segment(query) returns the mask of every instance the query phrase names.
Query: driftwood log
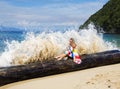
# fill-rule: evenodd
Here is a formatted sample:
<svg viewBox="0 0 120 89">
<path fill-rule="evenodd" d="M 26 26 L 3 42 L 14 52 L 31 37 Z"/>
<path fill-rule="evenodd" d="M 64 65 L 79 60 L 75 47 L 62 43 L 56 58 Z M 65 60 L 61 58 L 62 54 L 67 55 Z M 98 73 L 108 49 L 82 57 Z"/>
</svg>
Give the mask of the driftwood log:
<svg viewBox="0 0 120 89">
<path fill-rule="evenodd" d="M 35 78 L 39 77 L 43 77 L 44 76 L 56 74 L 68 72 L 79 70 L 82 70 L 83 69 L 95 67 L 107 65 L 111 64 L 120 63 L 120 51 L 118 50 L 113 50 L 109 51 L 103 52 L 93 54 L 89 54 L 83 55 L 81 56 L 82 62 L 81 64 L 77 64 L 73 62 L 73 60 L 69 59 L 71 60 L 60 60 L 60 61 L 53 59 L 55 60 L 50 60 L 42 62 L 32 63 L 30 64 L 17 66 L 7 67 L 0 68 L 0 86 L 11 83 L 23 80 Z"/>
</svg>

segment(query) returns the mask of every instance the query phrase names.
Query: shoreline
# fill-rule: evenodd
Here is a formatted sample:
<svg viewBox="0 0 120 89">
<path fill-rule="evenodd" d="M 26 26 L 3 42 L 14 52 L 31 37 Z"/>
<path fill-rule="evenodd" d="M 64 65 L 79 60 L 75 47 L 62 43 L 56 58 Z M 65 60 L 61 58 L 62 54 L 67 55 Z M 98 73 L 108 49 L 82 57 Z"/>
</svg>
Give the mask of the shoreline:
<svg viewBox="0 0 120 89">
<path fill-rule="evenodd" d="M 55 75 L 53 75 L 45 77 L 32 79 L 23 81 L 10 84 L 0 87 L 0 89 L 28 89 L 26 88 L 33 89 L 41 89 L 39 88 L 44 89 L 89 89 L 87 88 L 92 89 L 120 89 L 120 63 L 118 64 L 116 64 L 104 66 L 88 69 L 72 72 L 66 73 Z"/>
</svg>

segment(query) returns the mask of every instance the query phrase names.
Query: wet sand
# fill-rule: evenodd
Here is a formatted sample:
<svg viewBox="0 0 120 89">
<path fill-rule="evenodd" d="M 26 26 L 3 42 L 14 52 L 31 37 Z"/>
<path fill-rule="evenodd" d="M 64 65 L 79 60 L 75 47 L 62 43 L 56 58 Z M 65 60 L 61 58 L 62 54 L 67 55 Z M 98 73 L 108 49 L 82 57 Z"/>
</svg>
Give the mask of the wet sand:
<svg viewBox="0 0 120 89">
<path fill-rule="evenodd" d="M 118 64 L 117 64 L 105 66 L 93 68 L 79 71 L 67 73 L 56 75 L 40 78 L 33 79 L 20 82 L 10 84 L 0 87 L 0 89 L 120 89 L 120 63 Z"/>
</svg>

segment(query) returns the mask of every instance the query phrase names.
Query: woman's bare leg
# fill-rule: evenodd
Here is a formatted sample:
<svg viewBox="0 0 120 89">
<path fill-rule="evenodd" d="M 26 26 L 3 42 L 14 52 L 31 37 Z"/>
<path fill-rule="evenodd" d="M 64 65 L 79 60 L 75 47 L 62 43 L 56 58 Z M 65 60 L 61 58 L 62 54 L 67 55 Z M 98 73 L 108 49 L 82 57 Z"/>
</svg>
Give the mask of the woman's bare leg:
<svg viewBox="0 0 120 89">
<path fill-rule="evenodd" d="M 63 53 L 64 54 L 58 55 L 60 56 L 54 57 L 58 60 L 60 60 L 67 56 L 67 55 Z"/>
</svg>

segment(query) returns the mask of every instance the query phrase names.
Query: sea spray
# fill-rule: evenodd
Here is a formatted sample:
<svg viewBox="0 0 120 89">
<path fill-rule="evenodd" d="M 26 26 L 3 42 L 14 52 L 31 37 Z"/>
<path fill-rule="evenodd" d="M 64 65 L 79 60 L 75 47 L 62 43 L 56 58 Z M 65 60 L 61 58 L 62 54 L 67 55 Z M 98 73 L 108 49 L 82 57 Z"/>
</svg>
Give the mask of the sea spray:
<svg viewBox="0 0 120 89">
<path fill-rule="evenodd" d="M 63 32 L 58 32 L 60 31 L 55 32 L 51 32 L 47 33 L 43 32 L 36 35 L 37 34 L 31 33 L 27 33 L 24 40 L 20 42 L 16 41 L 6 42 L 6 49 L 0 56 L 0 65 L 1 67 L 5 66 L 9 66 L 16 65 L 25 64 L 33 62 L 47 60 L 55 58 L 53 57 L 57 55 L 58 55 L 66 50 L 66 48 L 68 45 L 69 38 L 74 38 L 77 45 L 77 48 L 80 55 L 84 54 L 88 54 L 92 53 L 101 52 L 103 51 L 116 49 L 116 46 L 113 44 L 109 42 L 105 42 L 102 37 L 98 34 L 96 29 L 95 29 L 93 25 L 89 25 L 88 29 L 81 29 L 79 32 L 75 30 L 70 30 Z"/>
</svg>

